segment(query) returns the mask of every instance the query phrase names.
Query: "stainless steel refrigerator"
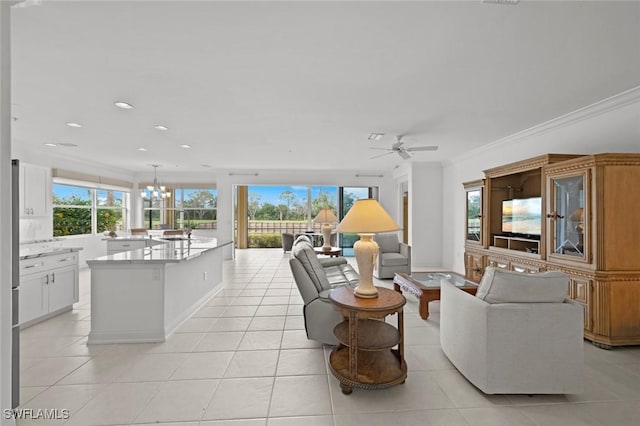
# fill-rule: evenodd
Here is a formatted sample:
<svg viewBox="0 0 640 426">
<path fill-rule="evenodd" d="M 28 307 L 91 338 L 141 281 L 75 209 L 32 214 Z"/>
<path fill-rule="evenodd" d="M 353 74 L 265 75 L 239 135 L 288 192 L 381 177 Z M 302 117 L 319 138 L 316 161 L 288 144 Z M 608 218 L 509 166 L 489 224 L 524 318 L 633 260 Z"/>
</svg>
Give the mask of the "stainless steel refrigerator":
<svg viewBox="0 0 640 426">
<path fill-rule="evenodd" d="M 12 408 L 16 408 L 19 404 L 20 386 L 20 332 L 18 311 L 19 303 L 19 283 L 20 278 L 19 273 L 19 179 L 20 173 L 19 160 L 12 160 L 11 186 L 12 208 L 12 263 L 11 267 L 12 275 L 11 281 L 12 291 L 12 349 L 11 382 Z"/>
</svg>

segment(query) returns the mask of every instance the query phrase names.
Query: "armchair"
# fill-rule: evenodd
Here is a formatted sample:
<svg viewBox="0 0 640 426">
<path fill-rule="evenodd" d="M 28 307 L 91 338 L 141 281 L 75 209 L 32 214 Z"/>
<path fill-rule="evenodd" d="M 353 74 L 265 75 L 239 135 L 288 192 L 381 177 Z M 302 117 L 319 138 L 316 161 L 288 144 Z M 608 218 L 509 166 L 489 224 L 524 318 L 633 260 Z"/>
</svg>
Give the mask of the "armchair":
<svg viewBox="0 0 640 426">
<path fill-rule="evenodd" d="M 314 251 L 309 239 L 305 236 L 301 236 L 294 242 L 290 265 L 295 281 L 304 302 L 303 312 L 306 332 L 309 339 L 332 345 L 338 344 L 333 332 L 334 327 L 344 320 L 327 297 L 329 293 L 335 287 L 348 285 L 355 286 L 359 280 L 359 276 L 353 268 L 349 265 L 344 257 L 319 259 Z"/>
<path fill-rule="evenodd" d="M 581 393 L 583 384 L 583 308 L 576 302 L 567 298 L 568 277 L 559 271 L 536 274 L 514 273 L 488 267 L 475 296 L 460 290 L 447 280 L 441 281 L 440 324 L 441 346 L 447 357 L 466 378 L 483 392 L 489 394 L 560 394 Z"/>
<path fill-rule="evenodd" d="M 282 244 L 283 252 L 291 251 L 292 249 L 293 244 L 294 240 L 294 235 L 291 233 L 282 233 L 281 236 L 281 240 Z"/>
<path fill-rule="evenodd" d="M 411 273 L 411 246 L 400 242 L 396 233 L 381 233 L 374 235 L 373 240 L 379 245 L 379 252 L 376 263 L 376 267 L 374 271 L 374 277 L 381 279 L 394 278 L 396 272 Z"/>
</svg>

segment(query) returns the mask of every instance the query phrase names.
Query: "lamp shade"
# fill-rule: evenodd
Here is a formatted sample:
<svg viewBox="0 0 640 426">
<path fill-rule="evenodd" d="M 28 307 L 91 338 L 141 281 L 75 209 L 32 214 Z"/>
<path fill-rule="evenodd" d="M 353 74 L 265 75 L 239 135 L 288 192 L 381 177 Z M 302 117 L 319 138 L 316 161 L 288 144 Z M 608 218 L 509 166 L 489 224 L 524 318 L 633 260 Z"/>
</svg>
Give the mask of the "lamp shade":
<svg viewBox="0 0 640 426">
<path fill-rule="evenodd" d="M 393 231 L 398 230 L 400 227 L 375 199 L 361 199 L 356 201 L 347 214 L 340 223 L 336 229 L 337 232 L 346 233 L 375 233 Z"/>
<path fill-rule="evenodd" d="M 333 223 L 337 221 L 337 218 L 333 212 L 332 209 L 328 208 L 323 208 L 314 219 L 314 223 Z"/>
</svg>

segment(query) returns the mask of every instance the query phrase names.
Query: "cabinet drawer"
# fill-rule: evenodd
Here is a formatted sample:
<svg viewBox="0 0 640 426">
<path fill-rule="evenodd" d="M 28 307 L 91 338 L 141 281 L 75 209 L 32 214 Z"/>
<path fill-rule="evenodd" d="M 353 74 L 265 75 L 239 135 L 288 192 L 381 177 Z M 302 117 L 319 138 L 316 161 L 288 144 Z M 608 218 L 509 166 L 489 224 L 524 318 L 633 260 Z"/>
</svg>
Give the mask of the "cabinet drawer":
<svg viewBox="0 0 640 426">
<path fill-rule="evenodd" d="M 138 249 L 145 248 L 146 244 L 145 241 L 108 241 L 108 250 L 111 252 L 120 252 L 133 250 Z"/>
<path fill-rule="evenodd" d="M 68 266 L 72 266 L 76 265 L 78 257 L 76 252 L 71 252 L 58 255 L 44 257 L 45 268 L 48 269 L 58 268 Z"/>
<path fill-rule="evenodd" d="M 493 267 L 502 269 L 509 270 L 510 266 L 510 262 L 501 260 L 491 259 L 490 257 L 489 262 L 489 266 L 493 266 Z"/>
<path fill-rule="evenodd" d="M 44 258 L 36 258 L 32 259 L 28 259 L 20 260 L 19 264 L 20 276 L 39 272 L 45 269 L 45 265 Z"/>
<path fill-rule="evenodd" d="M 524 273 L 536 273 L 541 272 L 541 268 L 536 266 L 521 264 L 515 262 L 511 262 L 510 265 L 510 270 L 515 272 Z"/>
</svg>

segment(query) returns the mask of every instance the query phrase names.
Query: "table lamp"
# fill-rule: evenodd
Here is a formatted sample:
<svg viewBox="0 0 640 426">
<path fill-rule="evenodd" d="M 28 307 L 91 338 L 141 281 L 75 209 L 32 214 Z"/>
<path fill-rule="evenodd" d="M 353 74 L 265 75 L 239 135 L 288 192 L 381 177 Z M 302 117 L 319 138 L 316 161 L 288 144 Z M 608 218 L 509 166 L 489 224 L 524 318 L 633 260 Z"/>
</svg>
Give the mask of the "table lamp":
<svg viewBox="0 0 640 426">
<path fill-rule="evenodd" d="M 331 248 L 330 240 L 332 228 L 331 223 L 337 222 L 337 218 L 333 212 L 331 208 L 323 208 L 314 219 L 314 223 L 322 223 L 321 231 L 323 235 L 323 244 L 322 249 L 325 251 L 329 251 Z"/>
<path fill-rule="evenodd" d="M 394 231 L 399 229 L 398 225 L 375 199 L 361 199 L 356 201 L 336 229 L 337 232 L 359 233 L 360 239 L 353 245 L 360 278 L 359 283 L 355 290 L 355 296 L 363 298 L 374 298 L 378 296 L 377 290 L 373 284 L 373 271 L 379 247 L 376 242 L 372 240 L 373 234 L 381 232 Z"/>
</svg>

